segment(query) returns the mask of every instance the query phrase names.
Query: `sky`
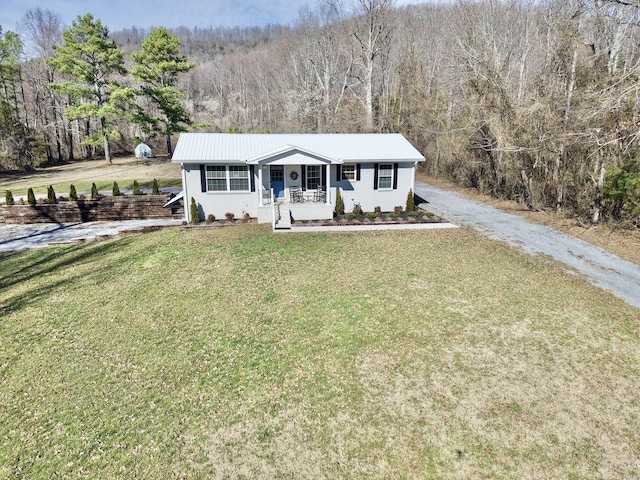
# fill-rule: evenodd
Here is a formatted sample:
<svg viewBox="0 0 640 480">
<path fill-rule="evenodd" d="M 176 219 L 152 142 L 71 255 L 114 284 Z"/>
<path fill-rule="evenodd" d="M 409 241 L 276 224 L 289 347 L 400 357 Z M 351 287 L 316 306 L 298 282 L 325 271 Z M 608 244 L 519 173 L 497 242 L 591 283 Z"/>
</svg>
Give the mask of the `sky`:
<svg viewBox="0 0 640 480">
<path fill-rule="evenodd" d="M 193 27 L 226 27 L 274 24 L 290 25 L 296 22 L 300 9 L 305 6 L 314 9 L 317 4 L 315 0 L 19 0 L 0 0 L 0 25 L 4 31 L 10 30 L 17 31 L 17 24 L 28 10 L 38 7 L 50 10 L 59 14 L 65 26 L 70 26 L 72 21 L 79 15 L 90 13 L 111 31 L 117 31 L 134 26 L 144 28 L 155 26 L 164 26 L 170 28 L 182 26 Z M 397 0 L 397 6 L 410 4 L 425 3 L 429 0 Z"/>
</svg>

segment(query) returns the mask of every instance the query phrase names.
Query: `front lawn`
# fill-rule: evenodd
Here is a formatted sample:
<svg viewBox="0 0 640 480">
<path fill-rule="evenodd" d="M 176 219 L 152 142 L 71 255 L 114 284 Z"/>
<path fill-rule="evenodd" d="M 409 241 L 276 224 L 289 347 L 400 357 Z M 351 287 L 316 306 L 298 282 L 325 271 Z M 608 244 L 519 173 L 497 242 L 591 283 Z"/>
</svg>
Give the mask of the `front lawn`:
<svg viewBox="0 0 640 480">
<path fill-rule="evenodd" d="M 0 478 L 494 478 L 639 478 L 640 312 L 546 259 L 528 256 L 466 229 L 421 231 L 295 234 L 273 235 L 268 226 L 248 225 L 231 228 L 168 230 L 0 256 Z"/>
</svg>

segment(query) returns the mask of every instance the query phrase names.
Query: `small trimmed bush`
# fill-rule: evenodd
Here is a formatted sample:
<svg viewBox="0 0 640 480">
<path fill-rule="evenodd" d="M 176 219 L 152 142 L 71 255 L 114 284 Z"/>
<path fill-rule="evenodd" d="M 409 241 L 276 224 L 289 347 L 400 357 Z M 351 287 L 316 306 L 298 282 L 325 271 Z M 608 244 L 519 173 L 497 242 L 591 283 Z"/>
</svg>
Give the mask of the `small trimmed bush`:
<svg viewBox="0 0 640 480">
<path fill-rule="evenodd" d="M 344 215 L 347 220 L 353 220 L 355 219 L 357 215 L 354 213 L 348 213 Z"/>
<path fill-rule="evenodd" d="M 35 197 L 34 192 L 32 188 L 29 188 L 27 194 L 27 203 L 32 206 L 35 206 L 37 202 Z"/>
<path fill-rule="evenodd" d="M 5 204 L 8 205 L 15 205 L 15 202 L 11 191 L 9 190 L 6 191 L 5 200 Z"/>
<path fill-rule="evenodd" d="M 78 197 L 76 189 L 74 185 L 72 183 L 70 186 L 69 200 L 72 201 L 77 201 L 78 199 Z"/>
<path fill-rule="evenodd" d="M 159 195 L 160 193 L 160 192 L 157 179 L 154 178 L 153 180 L 152 189 L 152 194 L 155 195 Z M 214 218 L 215 220 L 215 217 Z"/>
<path fill-rule="evenodd" d="M 246 223 L 249 222 L 251 217 L 250 216 L 248 213 L 244 213 L 243 217 L 243 221 Z"/>
<path fill-rule="evenodd" d="M 403 213 L 403 207 L 401 206 L 395 206 L 394 209 L 394 213 L 397 215 L 399 215 Z"/>
<path fill-rule="evenodd" d="M 200 222 L 200 220 L 198 206 L 194 198 L 192 196 L 190 206 L 190 223 L 192 224 L 196 224 Z"/>
<path fill-rule="evenodd" d="M 367 218 L 371 220 L 375 219 L 378 215 L 378 213 L 374 212 L 367 212 L 366 215 Z"/>
<path fill-rule="evenodd" d="M 231 221 L 233 221 L 234 217 L 234 213 L 230 212 L 226 212 L 225 215 L 226 220 Z"/>
<path fill-rule="evenodd" d="M 135 181 L 134 179 L 132 191 L 133 189 L 133 195 L 143 195 L 143 193 L 140 188 L 139 184 L 136 179 Z"/>
<path fill-rule="evenodd" d="M 406 206 L 405 210 L 408 212 L 413 212 L 415 209 L 415 205 L 414 194 L 411 188 L 408 193 L 406 202 Z"/>
<path fill-rule="evenodd" d="M 91 199 L 97 199 L 99 194 L 98 195 L 98 190 L 96 184 L 94 183 L 92 183 L 91 194 Z"/>
<path fill-rule="evenodd" d="M 420 212 L 414 210 L 412 211 L 407 212 L 407 215 L 410 217 L 418 217 L 420 214 Z"/>
<path fill-rule="evenodd" d="M 112 189 L 112 195 L 115 196 L 121 196 L 121 193 L 118 185 L 116 181 L 114 181 Z"/>
<path fill-rule="evenodd" d="M 48 188 L 47 193 L 47 203 L 50 204 L 57 204 L 58 202 L 53 188 L 51 184 Z"/>
<path fill-rule="evenodd" d="M 341 215 L 344 214 L 344 203 L 340 190 L 340 188 L 337 188 L 336 197 L 336 206 L 335 210 L 337 215 Z"/>
<path fill-rule="evenodd" d="M 215 215 L 212 214 L 208 214 L 206 219 L 206 223 L 209 224 L 213 223 L 216 220 Z"/>
<path fill-rule="evenodd" d="M 361 207 L 362 206 L 356 205 L 353 210 L 353 214 L 357 215 L 361 215 L 363 212 L 363 211 Z"/>
<path fill-rule="evenodd" d="M 381 208 L 380 206 L 376 206 L 375 208 L 374 206 L 374 212 L 379 213 L 377 214 L 381 213 Z"/>
</svg>

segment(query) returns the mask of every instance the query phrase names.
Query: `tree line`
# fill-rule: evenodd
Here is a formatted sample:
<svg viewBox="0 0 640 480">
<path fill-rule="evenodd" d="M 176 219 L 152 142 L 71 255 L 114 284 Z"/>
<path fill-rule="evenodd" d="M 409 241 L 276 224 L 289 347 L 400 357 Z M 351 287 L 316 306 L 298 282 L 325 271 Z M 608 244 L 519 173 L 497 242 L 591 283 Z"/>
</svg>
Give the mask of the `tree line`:
<svg viewBox="0 0 640 480">
<path fill-rule="evenodd" d="M 170 153 L 172 135 L 187 127 L 211 131 L 277 132 L 401 132 L 426 156 L 426 173 L 447 178 L 498 197 L 518 200 L 533 209 L 550 209 L 596 222 L 611 220 L 637 227 L 640 220 L 640 164 L 638 160 L 640 45 L 640 4 L 635 0 L 466 1 L 398 7 L 393 0 L 320 0 L 312 7 L 301 11 L 296 25 L 225 29 L 182 28 L 161 31 L 132 28 L 111 34 L 102 25 L 101 36 L 111 47 L 115 63 L 111 71 L 102 73 L 106 103 L 100 104 L 97 85 L 78 81 L 71 68 L 75 51 L 64 52 L 69 33 L 86 15 L 64 30 L 55 12 L 37 10 L 28 12 L 17 33 L 3 32 L 0 38 L 2 161 L 5 167 L 21 167 L 101 154 L 130 151 L 139 139 L 149 140 L 158 151 Z M 169 76 L 162 69 L 164 51 L 156 46 L 169 44 L 175 63 Z M 23 55 L 18 43 L 29 47 L 29 55 Z"/>
</svg>

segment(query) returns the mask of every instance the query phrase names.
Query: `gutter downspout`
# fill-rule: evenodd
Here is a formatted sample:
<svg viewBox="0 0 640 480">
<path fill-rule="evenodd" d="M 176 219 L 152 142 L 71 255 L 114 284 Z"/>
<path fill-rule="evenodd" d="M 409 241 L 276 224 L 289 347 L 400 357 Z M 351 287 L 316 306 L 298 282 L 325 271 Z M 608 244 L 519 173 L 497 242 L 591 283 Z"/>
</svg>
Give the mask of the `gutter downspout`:
<svg viewBox="0 0 640 480">
<path fill-rule="evenodd" d="M 189 222 L 189 215 L 188 217 L 190 203 L 190 199 L 188 195 L 188 191 L 186 177 L 186 172 L 183 161 L 181 164 L 182 182 L 184 194 L 184 216 L 187 223 Z"/>
</svg>

